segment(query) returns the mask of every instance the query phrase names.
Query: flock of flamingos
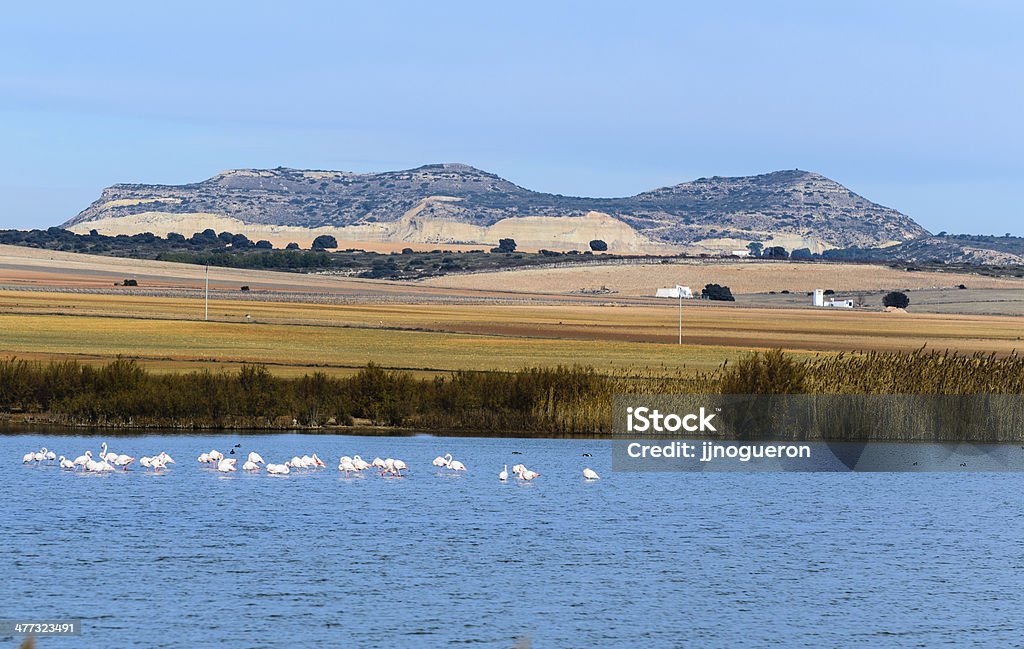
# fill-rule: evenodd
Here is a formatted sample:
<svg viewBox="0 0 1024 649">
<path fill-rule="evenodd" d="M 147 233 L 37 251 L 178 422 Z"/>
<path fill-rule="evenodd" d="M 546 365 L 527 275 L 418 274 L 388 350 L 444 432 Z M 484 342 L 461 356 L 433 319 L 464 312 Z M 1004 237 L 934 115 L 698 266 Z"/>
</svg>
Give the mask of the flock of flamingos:
<svg viewBox="0 0 1024 649">
<path fill-rule="evenodd" d="M 37 451 L 26 453 L 22 459 L 22 464 L 58 463 L 63 470 L 103 473 L 118 470 L 127 471 L 137 458 L 109 451 L 107 443 L 103 442 L 96 460 L 89 449 L 72 461 L 44 447 Z M 315 453 L 311 455 L 295 456 L 283 463 L 268 463 L 256 452 L 250 452 L 241 468 L 247 472 L 258 472 L 262 470 L 271 475 L 287 475 L 294 469 L 319 469 L 328 466 Z M 366 471 L 377 472 L 382 476 L 404 477 L 403 471 L 410 471 L 407 464 L 399 459 L 375 457 L 372 462 L 367 462 L 358 455 L 340 457 L 337 469 L 347 475 L 356 474 Z M 228 457 L 216 450 L 202 453 L 196 460 L 200 463 L 214 465 L 217 471 L 224 473 L 236 472 L 238 458 Z M 139 457 L 139 464 L 146 469 L 156 472 L 166 469 L 167 465 L 176 463 L 168 453 L 162 451 L 159 455 Z M 431 464 L 442 470 L 446 469 L 456 473 L 468 470 L 463 463 L 446 454 L 435 458 Z M 529 469 L 522 464 L 512 466 L 512 474 L 519 480 L 528 482 L 540 477 L 540 473 Z M 590 468 L 584 468 L 582 474 L 586 480 L 597 480 L 600 476 Z M 507 463 L 497 477 L 504 482 L 510 478 Z"/>
</svg>

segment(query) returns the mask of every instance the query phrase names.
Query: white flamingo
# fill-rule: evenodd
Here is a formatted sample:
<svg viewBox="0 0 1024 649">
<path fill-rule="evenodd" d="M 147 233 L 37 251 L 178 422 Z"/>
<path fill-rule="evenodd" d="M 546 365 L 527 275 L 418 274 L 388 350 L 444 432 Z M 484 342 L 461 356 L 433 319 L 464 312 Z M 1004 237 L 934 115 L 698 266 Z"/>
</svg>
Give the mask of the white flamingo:
<svg viewBox="0 0 1024 649">
<path fill-rule="evenodd" d="M 90 450 L 87 450 L 84 454 L 77 457 L 73 462 L 74 466 L 82 466 L 84 469 L 89 461 L 92 459 L 92 454 Z"/>
<path fill-rule="evenodd" d="M 43 447 L 41 451 L 44 460 L 48 461 L 52 461 L 57 460 L 56 455 L 53 451 L 49 451 L 47 448 Z"/>
<path fill-rule="evenodd" d="M 201 463 L 210 463 L 212 460 L 209 454 L 204 452 L 198 456 L 197 461 Z"/>
<path fill-rule="evenodd" d="M 446 467 L 451 459 L 451 454 L 447 454 L 446 456 L 438 456 L 432 461 L 432 465 L 436 467 Z"/>
<path fill-rule="evenodd" d="M 227 459 L 222 459 L 218 461 L 217 470 L 220 472 L 225 473 L 232 472 L 236 471 L 236 458 L 229 458 Z"/>
<path fill-rule="evenodd" d="M 347 475 L 352 472 L 356 472 L 357 470 L 354 464 L 352 459 L 347 456 L 343 456 L 339 461 L 338 470 L 343 472 Z"/>
<path fill-rule="evenodd" d="M 597 480 L 601 477 L 593 470 L 589 468 L 584 468 L 582 473 L 583 477 L 587 480 Z"/>
<path fill-rule="evenodd" d="M 456 472 L 461 471 L 466 471 L 467 469 L 465 465 L 461 462 L 457 460 L 453 460 L 448 463 L 448 468 Z"/>
<path fill-rule="evenodd" d="M 151 459 L 151 468 L 158 471 L 166 468 L 166 464 L 162 453 L 161 455 Z"/>
<path fill-rule="evenodd" d="M 106 458 L 107 462 L 116 467 L 120 467 L 122 470 L 126 471 L 129 465 L 136 459 L 125 454 L 117 455 L 119 454 L 109 453 Z"/>
<path fill-rule="evenodd" d="M 531 481 L 537 477 L 539 477 L 541 474 L 528 469 L 525 469 L 519 474 L 521 479 L 525 481 Z"/>
<path fill-rule="evenodd" d="M 29 452 L 24 455 L 22 460 L 23 464 L 30 463 L 35 461 L 35 452 Z"/>
<path fill-rule="evenodd" d="M 243 464 L 242 469 L 246 471 L 258 471 L 261 469 L 260 465 L 255 462 L 251 460 L 248 460 Z"/>
<path fill-rule="evenodd" d="M 62 454 L 59 458 L 59 465 L 61 469 L 75 469 L 75 464 L 71 461 L 66 459 Z"/>
<path fill-rule="evenodd" d="M 211 450 L 208 455 L 210 459 L 210 461 L 214 462 L 218 462 L 224 459 L 224 455 L 220 452 L 216 450 Z"/>
<path fill-rule="evenodd" d="M 165 452 L 161 452 L 159 456 L 158 456 L 162 463 L 167 464 L 177 464 L 170 455 Z"/>
<path fill-rule="evenodd" d="M 140 466 L 147 468 L 152 468 L 152 462 L 155 457 L 146 456 L 142 456 L 139 460 Z"/>
<path fill-rule="evenodd" d="M 290 469 L 287 463 L 283 464 L 277 464 L 270 463 L 266 464 L 267 474 L 280 475 L 285 475 L 290 473 Z"/>
<path fill-rule="evenodd" d="M 249 453 L 247 458 L 247 462 L 251 462 L 257 464 L 265 464 L 264 459 L 256 452 L 254 451 Z"/>
<path fill-rule="evenodd" d="M 521 464 L 517 464 L 512 467 L 512 473 L 518 475 L 525 471 L 526 469 L 525 465 Z"/>
<path fill-rule="evenodd" d="M 371 467 L 379 469 L 383 469 L 386 465 L 384 460 L 379 457 L 375 457 L 371 463 Z"/>
<path fill-rule="evenodd" d="M 315 468 L 322 468 L 326 467 L 326 463 L 321 460 L 316 453 L 313 453 L 312 458 Z"/>
<path fill-rule="evenodd" d="M 352 459 L 352 463 L 355 468 L 355 470 L 360 471 L 367 470 L 370 466 L 370 464 L 363 460 L 359 455 L 355 455 Z"/>
<path fill-rule="evenodd" d="M 504 481 L 508 480 L 508 467 L 506 463 L 503 470 L 499 473 L 499 480 Z"/>
</svg>

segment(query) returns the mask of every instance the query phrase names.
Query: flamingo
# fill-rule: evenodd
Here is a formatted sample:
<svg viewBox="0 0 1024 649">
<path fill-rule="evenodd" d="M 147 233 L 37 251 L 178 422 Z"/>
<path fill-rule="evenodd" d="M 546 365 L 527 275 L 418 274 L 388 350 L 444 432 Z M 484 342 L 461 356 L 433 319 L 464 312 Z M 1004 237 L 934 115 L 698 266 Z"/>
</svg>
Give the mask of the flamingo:
<svg viewBox="0 0 1024 649">
<path fill-rule="evenodd" d="M 467 470 L 464 464 L 457 460 L 453 460 L 448 462 L 448 468 L 456 472 L 461 471 L 465 471 Z"/>
<path fill-rule="evenodd" d="M 525 471 L 526 469 L 525 465 L 521 464 L 515 464 L 512 469 L 512 473 L 518 475 Z"/>
<path fill-rule="evenodd" d="M 520 474 L 520 479 L 527 481 L 531 481 L 535 478 L 540 476 L 541 474 L 528 469 L 524 469 Z"/>
<path fill-rule="evenodd" d="M 601 477 L 593 470 L 589 468 L 584 468 L 582 473 L 583 477 L 587 480 L 597 480 Z"/>
<path fill-rule="evenodd" d="M 87 464 L 92 458 L 92 454 L 90 450 L 87 450 L 84 454 L 77 457 L 73 462 L 74 466 L 81 466 L 85 468 Z"/>
<path fill-rule="evenodd" d="M 407 465 L 404 461 L 400 460 L 393 460 L 393 466 L 394 472 L 401 477 L 402 476 L 401 471 L 405 470 L 409 470 Z"/>
<path fill-rule="evenodd" d="M 35 461 L 35 452 L 29 452 L 24 455 L 22 460 L 23 464 L 29 463 Z"/>
<path fill-rule="evenodd" d="M 293 456 L 293 458 L 284 464 L 292 468 L 303 468 L 303 462 L 301 458 L 297 456 Z"/>
<path fill-rule="evenodd" d="M 261 469 L 260 465 L 255 462 L 251 460 L 247 460 L 242 466 L 243 470 L 248 471 L 258 471 Z"/>
<path fill-rule="evenodd" d="M 357 471 L 362 471 L 370 467 L 370 465 L 362 459 L 359 455 L 355 455 L 352 460 L 353 465 Z"/>
<path fill-rule="evenodd" d="M 140 465 L 145 468 L 152 468 L 152 461 L 157 458 L 148 456 L 142 456 L 139 461 Z"/>
<path fill-rule="evenodd" d="M 170 455 L 165 452 L 161 452 L 159 456 L 158 456 L 162 463 L 167 464 L 177 464 Z"/>
<path fill-rule="evenodd" d="M 106 458 L 109 463 L 126 471 L 129 465 L 134 462 L 135 458 L 124 454 L 119 455 L 113 453 L 109 453 Z"/>
<path fill-rule="evenodd" d="M 59 464 L 61 469 L 74 469 L 75 465 L 72 461 L 66 459 L 62 454 L 59 458 Z"/>
<path fill-rule="evenodd" d="M 375 468 L 382 469 L 386 467 L 386 462 L 379 457 L 375 457 L 370 466 Z"/>
<path fill-rule="evenodd" d="M 499 473 L 499 480 L 504 481 L 508 480 L 508 467 L 506 463 L 503 470 Z"/>
<path fill-rule="evenodd" d="M 339 460 L 338 470 L 346 473 L 346 475 L 357 470 L 351 458 L 344 456 Z"/>
<path fill-rule="evenodd" d="M 218 461 L 217 470 L 220 472 L 225 473 L 237 471 L 235 466 L 236 460 L 235 458 L 230 458 L 228 459 L 222 459 Z"/>
<path fill-rule="evenodd" d="M 264 459 L 257 452 L 253 451 L 248 454 L 247 462 L 251 462 L 257 464 L 265 464 Z"/>
<path fill-rule="evenodd" d="M 290 473 L 290 469 L 287 463 L 283 464 L 278 464 L 268 463 L 266 467 L 268 474 L 279 475 L 284 475 Z"/>
<path fill-rule="evenodd" d="M 446 467 L 451 458 L 451 454 L 447 454 L 446 456 L 438 456 L 432 461 L 432 465 L 436 467 Z"/>
<path fill-rule="evenodd" d="M 326 463 L 321 460 L 316 453 L 313 453 L 312 458 L 315 468 L 321 468 L 326 467 Z"/>
<path fill-rule="evenodd" d="M 56 455 L 53 451 L 49 451 L 47 448 L 43 447 L 41 451 L 44 460 L 48 461 L 52 461 L 57 460 Z"/>
<path fill-rule="evenodd" d="M 212 461 L 209 454 L 207 453 L 202 453 L 199 457 L 198 455 L 197 461 L 201 463 L 209 463 Z"/>
<path fill-rule="evenodd" d="M 210 461 L 214 462 L 218 462 L 224 459 L 224 455 L 220 452 L 216 450 L 211 450 L 208 455 L 210 459 Z"/>
<path fill-rule="evenodd" d="M 166 468 L 165 460 L 162 453 L 161 455 L 151 459 L 151 466 L 154 470 L 158 470 Z"/>
</svg>

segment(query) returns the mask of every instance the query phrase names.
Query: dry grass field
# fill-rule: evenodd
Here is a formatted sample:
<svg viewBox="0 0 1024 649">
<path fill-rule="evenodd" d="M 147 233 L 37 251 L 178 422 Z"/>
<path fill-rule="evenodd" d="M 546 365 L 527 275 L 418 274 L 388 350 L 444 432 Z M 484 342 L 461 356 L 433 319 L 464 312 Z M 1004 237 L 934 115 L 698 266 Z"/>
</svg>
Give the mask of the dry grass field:
<svg viewBox="0 0 1024 649">
<path fill-rule="evenodd" d="M 203 300 L 146 296 L 0 291 L 0 355 L 36 358 L 76 358 L 101 361 L 119 355 L 137 358 L 158 369 L 264 361 L 281 372 L 295 373 L 317 366 L 344 372 L 371 361 L 389 367 L 431 371 L 458 369 L 501 370 L 536 365 L 587 364 L 612 373 L 643 369 L 669 373 L 709 370 L 749 350 L 777 347 L 809 354 L 818 352 L 928 348 L 1005 353 L 1024 348 L 1020 318 L 1006 317 L 726 307 L 695 303 L 684 305 L 684 346 L 676 346 L 677 314 L 674 306 L 395 304 L 332 305 L 226 300 L 211 300 L 209 322 L 202 322 Z"/>
<path fill-rule="evenodd" d="M 161 370 L 267 362 L 277 373 L 294 374 L 317 368 L 346 373 L 371 361 L 387 367 L 433 372 L 457 369 L 494 370 L 581 363 L 612 373 L 647 370 L 673 374 L 709 370 L 752 349 L 783 348 L 803 355 L 843 351 L 932 349 L 1005 354 L 1024 349 L 1024 319 L 981 313 L 995 304 L 1019 304 L 1023 281 L 937 273 L 911 273 L 871 266 L 723 263 L 530 270 L 448 277 L 416 283 L 366 280 L 262 271 L 211 269 L 213 292 L 209 322 L 203 322 L 202 267 L 178 264 L 118 259 L 0 246 L 0 327 L 0 356 L 71 358 L 100 362 L 121 355 Z M 876 310 L 828 310 L 807 308 L 803 288 L 816 287 L 915 288 L 932 310 L 953 310 L 953 298 L 972 303 L 976 313 L 886 313 Z M 683 304 L 684 345 L 678 346 L 676 302 L 645 297 L 650 287 L 678 281 L 696 286 L 708 280 L 731 285 L 741 294 L 735 305 L 693 300 Z M 556 295 L 577 287 L 608 286 L 622 293 L 598 296 Z M 793 295 L 746 294 L 741 291 L 763 291 L 767 285 L 792 288 Z M 114 281 L 125 276 L 140 278 L 140 289 L 113 288 Z M 968 283 L 972 290 L 922 288 Z M 249 284 L 253 291 L 240 294 L 238 285 Z"/>
<path fill-rule="evenodd" d="M 656 287 L 680 284 L 698 289 L 711 282 L 729 286 L 735 295 L 787 290 L 798 294 L 821 288 L 849 292 L 912 289 L 952 288 L 962 283 L 976 289 L 1024 289 L 1024 279 L 985 277 L 966 273 L 910 272 L 881 265 L 750 261 L 744 262 L 698 262 L 689 260 L 674 263 L 639 265 L 590 265 L 583 267 L 536 269 L 444 276 L 420 281 L 421 285 L 459 290 L 514 291 L 527 293 L 560 294 L 586 289 L 606 287 L 618 296 L 652 296 Z"/>
</svg>

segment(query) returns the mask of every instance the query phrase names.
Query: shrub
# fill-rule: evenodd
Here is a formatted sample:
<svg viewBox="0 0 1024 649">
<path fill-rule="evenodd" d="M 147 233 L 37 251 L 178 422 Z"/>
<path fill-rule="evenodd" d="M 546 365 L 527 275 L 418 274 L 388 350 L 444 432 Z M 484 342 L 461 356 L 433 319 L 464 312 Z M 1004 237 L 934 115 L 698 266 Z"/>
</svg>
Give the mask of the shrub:
<svg viewBox="0 0 1024 649">
<path fill-rule="evenodd" d="M 608 250 L 608 246 L 606 242 L 599 239 L 594 240 L 590 241 L 590 247 L 592 251 L 599 251 L 603 252 Z"/>
<path fill-rule="evenodd" d="M 139 285 L 138 284 L 137 280 L 133 279 L 125 279 L 122 285 L 126 287 L 136 287 Z"/>
<path fill-rule="evenodd" d="M 313 240 L 312 247 L 314 250 L 331 249 L 336 249 L 338 245 L 336 238 L 330 235 L 320 235 Z"/>
<path fill-rule="evenodd" d="M 705 299 L 721 301 L 736 301 L 729 287 L 711 283 L 713 284 L 707 284 L 702 290 L 702 295 Z"/>
<path fill-rule="evenodd" d="M 883 297 L 883 304 L 885 307 L 906 308 L 910 302 L 910 298 L 903 292 L 894 291 L 887 294 Z"/>
<path fill-rule="evenodd" d="M 499 244 L 496 248 L 492 248 L 490 252 L 503 253 L 510 253 L 516 250 L 517 245 L 514 239 L 511 238 L 499 239 Z"/>
</svg>

